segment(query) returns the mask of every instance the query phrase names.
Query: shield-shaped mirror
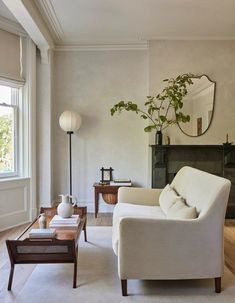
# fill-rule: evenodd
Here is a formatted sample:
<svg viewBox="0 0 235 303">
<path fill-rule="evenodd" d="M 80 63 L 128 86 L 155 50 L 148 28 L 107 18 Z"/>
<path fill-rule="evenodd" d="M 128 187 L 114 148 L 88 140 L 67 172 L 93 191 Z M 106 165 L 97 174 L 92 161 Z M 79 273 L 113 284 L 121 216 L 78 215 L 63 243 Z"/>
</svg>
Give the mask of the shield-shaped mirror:
<svg viewBox="0 0 235 303">
<path fill-rule="evenodd" d="M 183 101 L 183 113 L 190 115 L 190 121 L 186 123 L 178 122 L 179 127 L 186 135 L 196 137 L 204 134 L 208 130 L 212 120 L 214 108 L 216 83 L 210 80 L 208 76 L 204 75 L 197 77 L 192 77 L 193 84 L 188 87 L 188 93 L 185 97 Z"/>
</svg>

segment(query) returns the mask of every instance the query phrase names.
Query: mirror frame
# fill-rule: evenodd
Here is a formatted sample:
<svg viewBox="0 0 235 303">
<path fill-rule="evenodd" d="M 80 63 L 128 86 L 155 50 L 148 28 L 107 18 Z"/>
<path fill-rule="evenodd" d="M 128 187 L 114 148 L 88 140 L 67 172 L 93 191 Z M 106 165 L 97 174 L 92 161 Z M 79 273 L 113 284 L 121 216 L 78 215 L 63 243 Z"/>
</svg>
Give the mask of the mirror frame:
<svg viewBox="0 0 235 303">
<path fill-rule="evenodd" d="M 211 80 L 206 74 L 203 74 L 199 76 L 193 76 L 190 78 L 195 79 L 201 79 L 203 76 L 207 78 L 210 82 L 214 83 L 214 87 L 213 102 L 213 109 L 210 122 L 209 123 L 207 127 L 203 133 L 199 135 L 190 135 L 185 132 L 181 127 L 178 121 L 177 120 L 177 124 L 180 130 L 186 135 L 190 137 L 199 137 L 205 134 L 208 130 L 212 122 L 214 114 L 215 104 L 216 88 L 216 82 Z"/>
</svg>

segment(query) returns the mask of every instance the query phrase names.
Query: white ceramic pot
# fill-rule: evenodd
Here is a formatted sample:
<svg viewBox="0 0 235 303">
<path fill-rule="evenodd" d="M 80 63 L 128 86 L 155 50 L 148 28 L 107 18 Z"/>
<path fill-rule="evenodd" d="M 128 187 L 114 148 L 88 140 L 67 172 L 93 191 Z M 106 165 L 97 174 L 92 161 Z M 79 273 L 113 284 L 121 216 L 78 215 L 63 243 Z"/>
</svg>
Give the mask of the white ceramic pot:
<svg viewBox="0 0 235 303">
<path fill-rule="evenodd" d="M 62 202 L 58 205 L 57 210 L 58 215 L 62 217 L 63 218 L 68 218 L 72 216 L 74 211 L 73 207 L 76 205 L 76 198 L 72 196 L 68 195 L 58 195 L 62 197 Z M 70 202 L 70 198 L 74 199 L 74 201 Z"/>
</svg>

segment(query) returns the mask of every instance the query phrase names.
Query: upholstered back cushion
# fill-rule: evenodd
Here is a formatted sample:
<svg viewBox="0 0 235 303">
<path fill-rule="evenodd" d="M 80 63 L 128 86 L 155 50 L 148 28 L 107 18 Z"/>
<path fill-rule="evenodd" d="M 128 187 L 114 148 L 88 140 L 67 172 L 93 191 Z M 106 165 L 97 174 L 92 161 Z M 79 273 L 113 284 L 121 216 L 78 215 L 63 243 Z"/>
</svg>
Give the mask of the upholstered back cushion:
<svg viewBox="0 0 235 303">
<path fill-rule="evenodd" d="M 179 170 L 177 174 L 171 184 L 171 187 L 181 196 L 186 200 L 187 205 L 196 207 L 197 213 L 201 216 L 206 213 L 211 207 L 214 203 L 218 203 L 217 204 L 218 211 L 225 212 L 226 207 L 228 199 L 231 182 L 228 180 L 196 169 L 189 167 L 185 166 Z"/>
<path fill-rule="evenodd" d="M 169 219 L 193 219 L 197 218 L 197 214 L 196 207 L 188 207 L 182 199 L 177 201 L 168 209 L 166 216 Z"/>
<path fill-rule="evenodd" d="M 169 209 L 178 201 L 180 201 L 182 198 L 179 196 L 177 194 L 174 189 L 173 190 L 169 184 L 168 183 L 162 191 L 159 197 L 159 204 L 162 210 L 165 214 L 167 214 Z"/>
</svg>

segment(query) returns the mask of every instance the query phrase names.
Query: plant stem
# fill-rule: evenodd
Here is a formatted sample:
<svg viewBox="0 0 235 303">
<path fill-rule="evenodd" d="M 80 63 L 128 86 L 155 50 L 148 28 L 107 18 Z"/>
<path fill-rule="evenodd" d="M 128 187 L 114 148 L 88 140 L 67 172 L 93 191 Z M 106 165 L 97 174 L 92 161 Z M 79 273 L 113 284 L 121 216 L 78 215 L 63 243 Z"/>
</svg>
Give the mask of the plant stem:
<svg viewBox="0 0 235 303">
<path fill-rule="evenodd" d="M 148 117 L 153 123 L 155 125 L 157 125 L 153 119 L 152 120 L 152 116 L 151 116 L 147 113 L 139 109 L 137 111 L 141 112 L 142 113 Z"/>
</svg>

